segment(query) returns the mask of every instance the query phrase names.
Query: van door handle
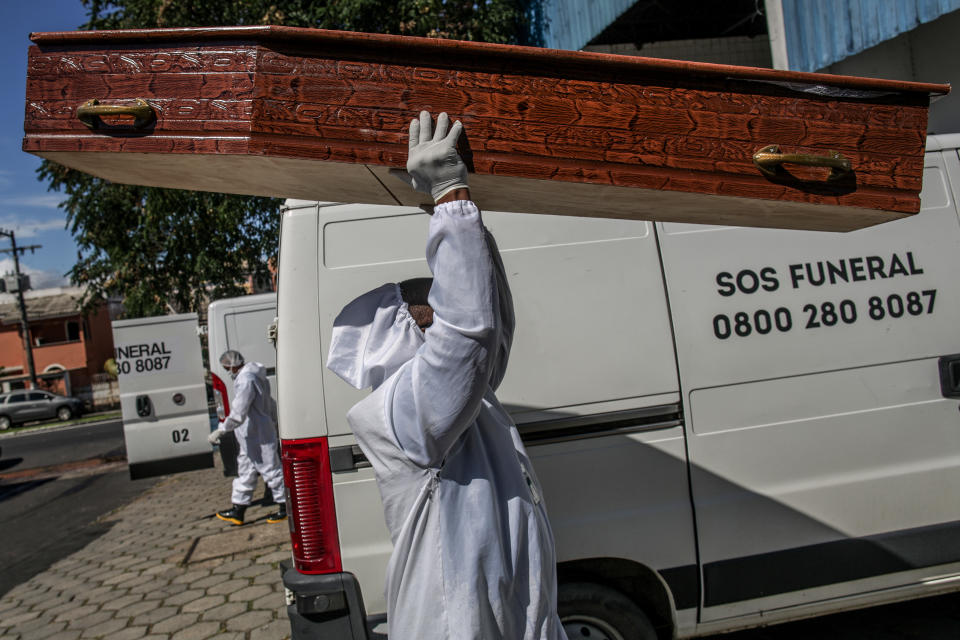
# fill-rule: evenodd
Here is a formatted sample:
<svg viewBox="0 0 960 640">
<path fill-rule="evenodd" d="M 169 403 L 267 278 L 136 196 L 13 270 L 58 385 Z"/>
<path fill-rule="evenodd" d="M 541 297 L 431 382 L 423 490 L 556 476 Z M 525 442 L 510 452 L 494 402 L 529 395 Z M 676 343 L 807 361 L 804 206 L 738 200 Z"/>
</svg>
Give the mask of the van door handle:
<svg viewBox="0 0 960 640">
<path fill-rule="evenodd" d="M 152 413 L 152 408 L 149 396 L 145 395 L 140 395 L 136 397 L 136 410 L 139 417 L 149 417 Z"/>
<path fill-rule="evenodd" d="M 941 392 L 944 398 L 960 398 L 960 354 L 939 357 L 939 367 Z"/>
</svg>

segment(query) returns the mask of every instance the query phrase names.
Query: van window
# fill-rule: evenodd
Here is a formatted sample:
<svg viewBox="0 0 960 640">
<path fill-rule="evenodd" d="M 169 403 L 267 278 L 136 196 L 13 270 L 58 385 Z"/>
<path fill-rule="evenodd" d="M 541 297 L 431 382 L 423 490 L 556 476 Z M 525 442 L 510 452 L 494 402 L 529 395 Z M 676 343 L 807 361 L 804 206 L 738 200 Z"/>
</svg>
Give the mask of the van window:
<svg viewBox="0 0 960 640">
<path fill-rule="evenodd" d="M 276 315 L 276 306 L 260 309 L 240 309 L 235 312 L 225 314 L 224 319 L 226 342 L 227 348 L 239 350 L 248 362 L 259 362 L 269 368 L 276 363 L 276 352 L 273 344 L 269 341 L 267 336 L 268 328 Z M 275 375 L 275 372 L 268 371 L 267 375 Z"/>
</svg>

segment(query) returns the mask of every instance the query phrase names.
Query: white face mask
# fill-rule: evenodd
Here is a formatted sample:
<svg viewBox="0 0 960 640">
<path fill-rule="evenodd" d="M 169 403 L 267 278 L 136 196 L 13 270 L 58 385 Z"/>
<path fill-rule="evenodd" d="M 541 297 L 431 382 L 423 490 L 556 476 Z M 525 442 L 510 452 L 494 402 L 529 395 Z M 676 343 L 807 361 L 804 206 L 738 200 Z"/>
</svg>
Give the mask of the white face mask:
<svg viewBox="0 0 960 640">
<path fill-rule="evenodd" d="M 402 301 L 399 286 L 391 282 L 358 297 L 347 305 L 335 319 L 327 367 L 356 389 L 376 388 L 414 356 L 425 340 L 423 333 L 409 313 L 407 304 Z"/>
</svg>

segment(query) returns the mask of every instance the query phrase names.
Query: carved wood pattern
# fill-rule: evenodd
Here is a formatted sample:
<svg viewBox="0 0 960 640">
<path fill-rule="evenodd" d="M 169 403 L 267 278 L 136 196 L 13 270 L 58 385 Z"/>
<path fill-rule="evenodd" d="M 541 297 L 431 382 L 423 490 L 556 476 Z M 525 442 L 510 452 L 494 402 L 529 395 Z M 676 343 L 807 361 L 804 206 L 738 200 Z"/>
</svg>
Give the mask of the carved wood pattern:
<svg viewBox="0 0 960 640">
<path fill-rule="evenodd" d="M 918 211 L 929 91 L 947 91 L 943 86 L 833 77 L 566 52 L 271 27 L 34 35 L 42 47 L 30 47 L 24 146 L 25 151 L 247 154 L 402 167 L 406 158 L 406 129 L 418 110 L 445 111 L 465 124 L 473 171 L 493 175 L 625 186 L 872 208 L 909 213 Z M 826 170 L 789 167 L 793 180 L 769 181 L 752 164 L 752 153 L 767 144 L 780 144 L 784 151 L 815 153 L 838 150 L 852 160 L 856 181 L 833 189 L 824 186 Z M 90 98 L 120 101 L 147 98 L 158 114 L 150 131 L 134 132 L 119 118 L 108 121 L 104 130 L 91 131 L 75 119 L 75 108 Z M 868 97 L 834 98 L 795 89 L 819 83 L 872 94 Z"/>
<path fill-rule="evenodd" d="M 256 70 L 256 51 L 250 48 L 238 50 L 234 48 L 198 48 L 190 49 L 180 48 L 168 51 L 140 50 L 133 49 L 122 52 L 103 50 L 88 50 L 79 55 L 73 54 L 48 54 L 38 53 L 29 57 L 28 72 L 30 76 L 108 73 L 114 74 L 176 72 L 209 72 L 252 72 Z"/>
</svg>

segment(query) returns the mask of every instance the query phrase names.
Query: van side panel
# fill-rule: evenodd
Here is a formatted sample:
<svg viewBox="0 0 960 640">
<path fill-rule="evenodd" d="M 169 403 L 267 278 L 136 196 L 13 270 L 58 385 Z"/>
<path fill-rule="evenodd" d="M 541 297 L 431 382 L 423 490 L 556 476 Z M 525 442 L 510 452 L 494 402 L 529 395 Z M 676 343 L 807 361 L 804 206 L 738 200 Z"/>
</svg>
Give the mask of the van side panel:
<svg viewBox="0 0 960 640">
<path fill-rule="evenodd" d="M 321 356 L 323 349 L 320 340 L 320 328 L 317 324 L 319 297 L 317 282 L 317 205 L 288 209 L 283 215 L 281 230 L 280 278 L 285 284 L 278 293 L 278 335 L 285 335 L 287 339 L 278 339 L 276 360 L 278 368 L 282 367 L 285 375 L 277 380 L 277 392 L 279 432 L 281 439 L 315 438 L 327 435 L 327 427 L 324 415 L 324 389 L 320 383 L 324 371 Z"/>
<path fill-rule="evenodd" d="M 497 394 L 521 429 L 545 492 L 561 564 L 595 558 L 614 558 L 663 571 L 661 579 L 676 591 L 676 606 L 695 609 L 698 601 L 695 551 L 675 359 L 656 241 L 650 223 L 484 212 L 484 221 L 497 239 L 514 299 L 517 327 L 507 375 Z M 322 210 L 319 242 L 323 257 L 319 269 L 321 343 L 327 344 L 336 313 L 354 297 L 382 283 L 429 275 L 424 257 L 428 216 L 413 208 L 346 205 Z M 383 577 L 391 548 L 373 475 L 362 463 L 353 467 L 348 449 L 354 441 L 343 416 L 363 396 L 329 372 L 323 374 L 331 450 L 347 454 L 345 466 L 333 468 L 343 569 L 358 575 L 369 614 L 384 612 Z"/>
<path fill-rule="evenodd" d="M 624 221 L 524 215 L 484 212 L 484 222 L 495 236 L 505 264 L 516 307 L 517 327 L 509 367 L 497 396 L 520 423 L 544 410 L 612 402 L 627 402 L 627 406 L 645 406 L 651 402 L 639 399 L 677 392 L 675 363 L 655 241 L 649 224 Z M 428 216 L 418 209 L 361 205 L 326 208 L 321 216 L 323 257 L 319 279 L 321 301 L 320 320 L 323 344 L 328 344 L 333 322 L 340 309 L 353 298 L 381 284 L 430 275 L 424 257 Z M 325 371 L 324 387 L 339 389 L 325 402 L 331 434 L 348 433 L 344 415 L 365 394 L 338 390 L 345 385 L 331 372 Z"/>
<path fill-rule="evenodd" d="M 131 477 L 135 479 L 213 466 L 212 450 L 206 439 L 210 429 L 196 314 L 182 314 L 113 322 L 114 348 L 118 371 L 125 442 Z"/>
<path fill-rule="evenodd" d="M 702 621 L 709 622 L 890 588 L 909 586 L 960 569 L 960 505 L 955 495 L 960 479 L 960 440 L 956 401 L 941 396 L 938 357 L 960 352 L 960 299 L 955 278 L 960 269 L 960 226 L 941 153 L 927 154 L 921 212 L 914 218 L 846 234 L 771 231 L 670 224 L 658 225 L 677 340 L 682 392 L 687 409 L 688 443 L 704 585 Z"/>
</svg>

